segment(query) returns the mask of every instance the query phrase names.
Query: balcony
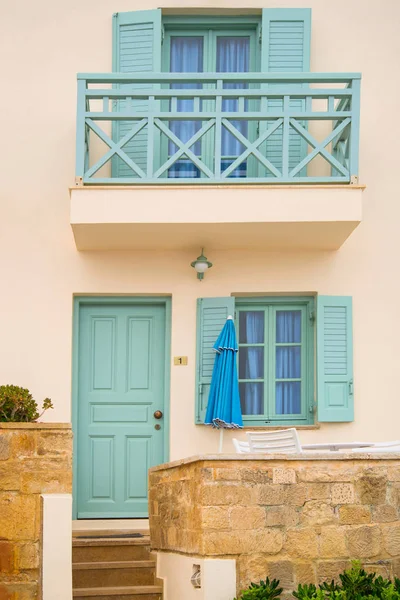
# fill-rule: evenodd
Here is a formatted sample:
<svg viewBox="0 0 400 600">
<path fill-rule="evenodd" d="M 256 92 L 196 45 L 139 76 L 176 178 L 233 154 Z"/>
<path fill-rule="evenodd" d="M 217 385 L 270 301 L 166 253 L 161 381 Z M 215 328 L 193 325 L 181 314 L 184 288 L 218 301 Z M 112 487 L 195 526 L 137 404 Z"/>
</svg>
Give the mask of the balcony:
<svg viewBox="0 0 400 600">
<path fill-rule="evenodd" d="M 71 190 L 71 221 L 78 249 L 178 248 L 218 244 L 225 247 L 332 249 L 340 247 L 360 221 L 362 186 L 358 186 L 358 167 L 360 92 L 360 74 L 271 73 L 121 74 L 78 75 L 76 187 Z"/>
</svg>

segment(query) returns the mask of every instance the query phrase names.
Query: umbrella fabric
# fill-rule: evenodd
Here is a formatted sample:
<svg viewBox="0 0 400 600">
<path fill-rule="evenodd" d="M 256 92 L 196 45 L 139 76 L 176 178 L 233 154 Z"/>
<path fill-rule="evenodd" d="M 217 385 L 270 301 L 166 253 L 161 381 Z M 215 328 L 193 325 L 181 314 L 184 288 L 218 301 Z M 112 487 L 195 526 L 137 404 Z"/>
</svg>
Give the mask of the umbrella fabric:
<svg viewBox="0 0 400 600">
<path fill-rule="evenodd" d="M 237 366 L 237 357 L 238 347 L 235 329 L 232 317 L 228 318 L 216 342 L 213 347 L 216 353 L 205 420 L 205 424 L 210 424 L 217 428 L 236 428 L 243 427 L 243 423 L 241 411 Z"/>
</svg>

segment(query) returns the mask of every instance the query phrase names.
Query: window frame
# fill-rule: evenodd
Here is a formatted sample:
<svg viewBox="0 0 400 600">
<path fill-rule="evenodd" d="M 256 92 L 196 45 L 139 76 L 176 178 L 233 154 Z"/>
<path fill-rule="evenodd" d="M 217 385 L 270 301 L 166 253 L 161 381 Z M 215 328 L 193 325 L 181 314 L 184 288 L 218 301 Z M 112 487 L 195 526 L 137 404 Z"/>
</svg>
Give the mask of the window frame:
<svg viewBox="0 0 400 600">
<path fill-rule="evenodd" d="M 264 415 L 243 415 L 243 422 L 245 427 L 267 427 L 301 425 L 313 425 L 315 421 L 315 392 L 316 388 L 315 373 L 315 298 L 310 296 L 276 296 L 250 297 L 235 297 L 235 323 L 239 339 L 239 311 L 244 310 L 250 310 L 255 308 L 264 309 L 271 308 L 270 315 L 275 315 L 278 309 L 289 310 L 302 309 L 302 323 L 304 331 L 304 340 L 301 345 L 303 371 L 302 376 L 302 411 L 300 415 L 285 417 L 281 415 L 276 415 L 272 409 L 275 405 L 275 397 L 273 391 L 275 387 L 275 374 L 273 370 L 275 366 L 275 360 L 273 356 L 275 349 L 274 335 L 276 323 L 275 319 L 270 318 L 268 340 L 264 340 L 264 346 L 270 358 L 264 357 L 264 399 L 266 411 Z"/>
</svg>

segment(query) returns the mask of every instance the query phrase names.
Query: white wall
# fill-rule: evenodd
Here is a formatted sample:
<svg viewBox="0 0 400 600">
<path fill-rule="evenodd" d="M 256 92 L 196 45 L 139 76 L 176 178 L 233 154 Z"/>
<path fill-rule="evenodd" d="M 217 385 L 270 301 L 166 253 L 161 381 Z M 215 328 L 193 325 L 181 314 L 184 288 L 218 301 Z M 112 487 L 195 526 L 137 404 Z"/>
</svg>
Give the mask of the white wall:
<svg viewBox="0 0 400 600">
<path fill-rule="evenodd" d="M 72 505 L 72 496 L 68 494 L 42 494 L 42 542 L 41 546 L 42 552 L 42 600 L 72 600 L 72 523 L 71 519 Z"/>
<path fill-rule="evenodd" d="M 217 449 L 216 433 L 194 425 L 195 360 L 195 310 L 197 297 L 227 295 L 232 293 L 311 292 L 354 296 L 355 423 L 323 426 L 319 430 L 300 432 L 303 442 L 357 439 L 387 439 L 399 437 L 400 404 L 398 394 L 400 321 L 398 317 L 400 236 L 400 205 L 398 189 L 398 128 L 392 116 L 397 114 L 399 91 L 398 72 L 400 3 L 394 0 L 366 5 L 364 0 L 323 0 L 253 1 L 252 6 L 313 7 L 312 71 L 362 71 L 360 176 L 367 189 L 364 193 L 364 220 L 339 251 L 306 253 L 223 251 L 207 247 L 205 252 L 215 265 L 201 284 L 188 264 L 200 253 L 197 245 L 189 252 L 77 252 L 69 223 L 69 188 L 74 182 L 76 71 L 103 72 L 111 70 L 111 12 L 167 6 L 241 7 L 245 0 L 180 0 L 139 1 L 73 0 L 63 3 L 37 2 L 5 2 L 0 23 L 0 40 L 4 89 L 0 95 L 2 120 L 0 217 L 0 327 L 2 342 L 0 346 L 1 382 L 28 386 L 38 399 L 51 396 L 56 408 L 45 416 L 47 420 L 70 421 L 71 411 L 72 294 L 172 294 L 173 311 L 172 355 L 188 355 L 189 366 L 171 368 L 171 459 Z M 232 448 L 227 434 L 225 450 Z"/>
<path fill-rule="evenodd" d="M 164 600 L 233 600 L 236 594 L 236 559 L 206 559 L 170 553 L 157 553 L 157 576 L 163 580 Z M 193 565 L 199 565 L 201 570 L 201 588 L 194 588 L 191 582 L 191 578 L 193 571 Z"/>
</svg>

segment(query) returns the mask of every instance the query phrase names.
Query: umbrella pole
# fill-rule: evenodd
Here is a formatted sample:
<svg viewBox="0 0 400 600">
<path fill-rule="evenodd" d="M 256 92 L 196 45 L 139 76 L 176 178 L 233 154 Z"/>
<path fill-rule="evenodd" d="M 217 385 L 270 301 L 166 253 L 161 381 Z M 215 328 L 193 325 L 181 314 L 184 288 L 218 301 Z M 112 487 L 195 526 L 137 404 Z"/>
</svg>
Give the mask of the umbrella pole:
<svg viewBox="0 0 400 600">
<path fill-rule="evenodd" d="M 222 453 L 223 445 L 224 428 L 221 427 L 220 430 L 219 447 L 219 453 Z"/>
</svg>

